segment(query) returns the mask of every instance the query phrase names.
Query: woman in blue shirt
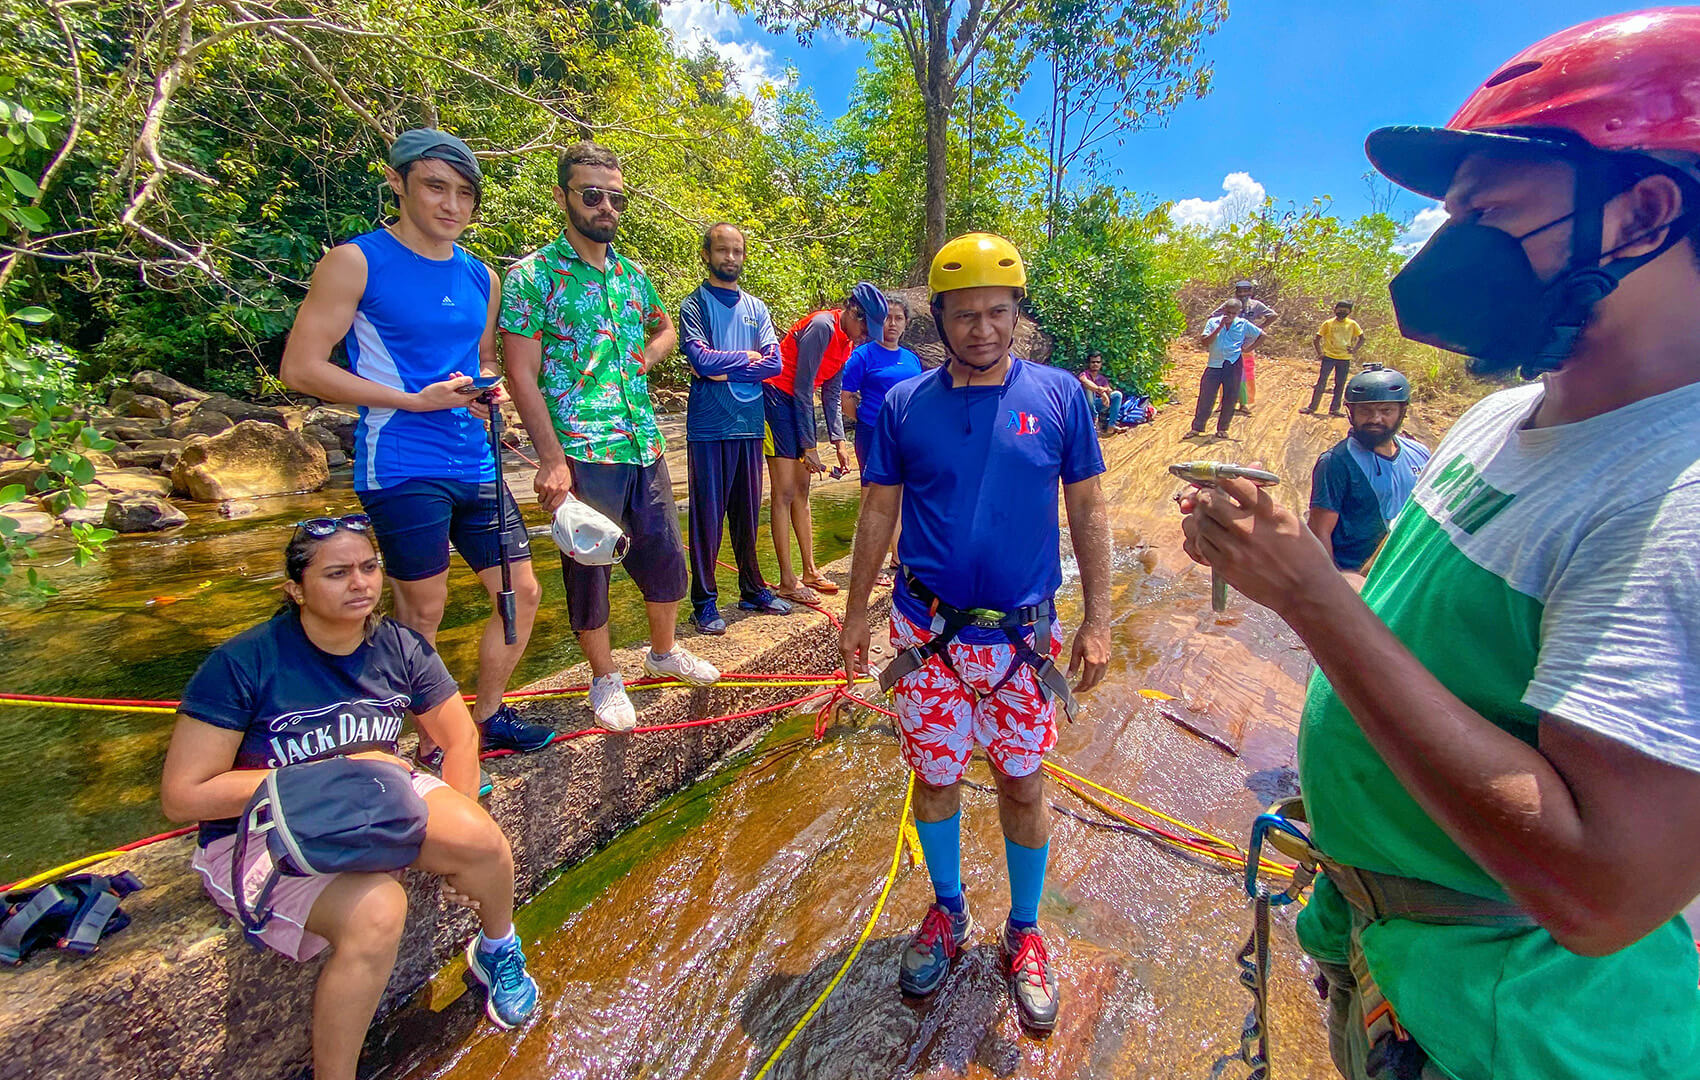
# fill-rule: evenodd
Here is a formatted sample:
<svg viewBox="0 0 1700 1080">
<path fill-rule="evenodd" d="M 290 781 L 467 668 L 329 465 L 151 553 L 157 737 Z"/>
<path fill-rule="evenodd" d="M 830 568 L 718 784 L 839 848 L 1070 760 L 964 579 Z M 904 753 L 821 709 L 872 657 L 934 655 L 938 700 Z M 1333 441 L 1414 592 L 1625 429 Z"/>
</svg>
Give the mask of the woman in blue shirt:
<svg viewBox="0 0 1700 1080">
<path fill-rule="evenodd" d="M 887 393 L 900 382 L 921 374 L 923 370 L 918 355 L 899 344 L 911 317 L 908 302 L 896 294 L 887 293 L 888 312 L 881 340 L 867 342 L 854 350 L 846 364 L 842 389 L 847 408 L 855 414 L 854 446 L 859 470 L 865 469 L 875 426 Z M 896 552 L 900 525 L 893 533 L 890 565 L 877 581 L 883 587 L 894 583 L 893 571 L 898 568 Z"/>
<path fill-rule="evenodd" d="M 469 968 L 486 989 L 486 1014 L 503 1029 L 517 1026 L 536 1010 L 538 992 L 513 929 L 514 868 L 510 848 L 500 828 L 477 801 L 479 739 L 469 710 L 440 658 L 422 635 L 378 613 L 383 577 L 369 517 L 360 514 L 301 522 L 285 553 L 284 607 L 273 617 L 214 650 L 186 686 L 163 772 L 160 804 L 171 820 L 201 822 L 194 864 L 215 904 L 234 915 L 232 888 L 238 818 L 272 769 L 334 756 L 374 757 L 407 768 L 397 756 L 396 738 L 407 715 L 445 751 L 443 779 L 416 772 L 411 783 L 428 809 L 427 835 L 414 868 L 442 876 L 445 896 L 476 911 L 483 930 L 466 949 Z M 364 1036 L 394 966 L 408 901 L 398 874 L 344 873 L 329 876 L 281 877 L 271 896 L 272 917 L 258 936 L 266 946 L 296 961 L 307 961 L 329 946 L 332 954 L 318 973 L 311 1024 L 314 1076 L 330 1080 L 354 1080 Z M 272 869 L 267 844 L 250 842 L 242 865 L 244 891 L 256 891 Z"/>
</svg>

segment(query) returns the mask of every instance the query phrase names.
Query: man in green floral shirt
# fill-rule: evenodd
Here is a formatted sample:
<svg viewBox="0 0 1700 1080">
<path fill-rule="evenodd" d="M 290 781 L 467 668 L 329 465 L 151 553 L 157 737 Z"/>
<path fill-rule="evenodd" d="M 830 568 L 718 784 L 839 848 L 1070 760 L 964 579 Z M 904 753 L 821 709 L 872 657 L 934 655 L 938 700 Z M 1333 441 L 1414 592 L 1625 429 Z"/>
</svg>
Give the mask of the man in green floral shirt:
<svg viewBox="0 0 1700 1080">
<path fill-rule="evenodd" d="M 627 199 L 618 158 L 601 146 L 583 141 L 561 152 L 553 195 L 567 219 L 563 233 L 514 265 L 504 279 L 500 317 L 510 391 L 542 463 L 534 483 L 540 505 L 552 515 L 573 497 L 619 523 L 631 541 L 623 564 L 645 597 L 652 645 L 643 662 L 644 673 L 705 686 L 719 680 L 719 671 L 674 642 L 678 606 L 688 587 L 685 557 L 664 449 L 648 390 L 647 371 L 674 350 L 678 335 L 651 282 L 640 266 L 611 247 Z M 578 564 L 562 554 L 571 623 L 593 672 L 590 700 L 598 724 L 616 732 L 634 728 L 637 718 L 613 659 L 608 629 L 610 567 Z"/>
</svg>

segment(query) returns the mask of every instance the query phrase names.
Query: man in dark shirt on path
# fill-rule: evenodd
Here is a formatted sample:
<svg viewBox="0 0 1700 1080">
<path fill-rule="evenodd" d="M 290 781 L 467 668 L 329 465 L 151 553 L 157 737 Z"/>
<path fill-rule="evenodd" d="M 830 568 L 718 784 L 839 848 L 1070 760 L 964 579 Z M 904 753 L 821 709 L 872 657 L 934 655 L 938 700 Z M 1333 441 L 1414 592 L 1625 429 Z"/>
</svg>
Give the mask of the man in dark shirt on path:
<svg viewBox="0 0 1700 1080">
<path fill-rule="evenodd" d="M 1400 373 L 1373 365 L 1348 383 L 1345 394 L 1352 427 L 1348 437 L 1320 455 L 1313 470 L 1308 527 L 1320 539 L 1339 569 L 1352 575 L 1362 570 L 1388 533 L 1391 523 L 1405 504 L 1431 454 L 1425 445 L 1400 434 L 1410 396 L 1409 383 Z"/>
</svg>

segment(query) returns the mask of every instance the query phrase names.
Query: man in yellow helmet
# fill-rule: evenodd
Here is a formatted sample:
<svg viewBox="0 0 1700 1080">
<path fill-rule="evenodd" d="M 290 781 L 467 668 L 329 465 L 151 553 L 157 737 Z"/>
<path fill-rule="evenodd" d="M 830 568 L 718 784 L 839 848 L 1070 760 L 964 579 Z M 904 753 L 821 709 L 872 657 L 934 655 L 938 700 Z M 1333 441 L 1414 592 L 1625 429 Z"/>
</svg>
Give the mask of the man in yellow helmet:
<svg viewBox="0 0 1700 1080">
<path fill-rule="evenodd" d="M 1075 710 L 1068 682 L 1052 662 L 1062 648 L 1052 599 L 1062 582 L 1057 490 L 1061 482 L 1084 592 L 1085 616 L 1073 643 L 1068 675 L 1081 674 L 1075 693 L 1100 681 L 1109 655 L 1109 531 L 1098 477 L 1104 470 L 1090 402 L 1072 373 L 1014 358 L 1010 352 L 1027 278 L 1018 250 L 1002 237 L 977 232 L 944 245 L 931 266 L 932 312 L 949 357 L 947 365 L 897 384 L 885 398 L 863 470 L 864 493 L 855 542 L 849 601 L 840 642 L 848 672 L 866 669 L 870 635 L 866 604 L 901 510 L 904 527 L 898 550 L 902 571 L 894 593 L 891 639 L 897 654 L 880 681 L 894 693 L 902 754 L 915 775 L 915 821 L 936 897 L 902 956 L 899 987 L 910 998 L 926 998 L 940 987 L 973 928 L 960 875 L 959 784 L 975 744 L 985 747 L 996 778 L 1010 880 L 1011 912 L 999 938 L 1011 992 L 1024 1027 L 1043 1035 L 1057 1023 L 1058 985 L 1037 920 L 1048 852 L 1048 823 L 1040 765 L 1056 740 L 1055 706 Z"/>
</svg>

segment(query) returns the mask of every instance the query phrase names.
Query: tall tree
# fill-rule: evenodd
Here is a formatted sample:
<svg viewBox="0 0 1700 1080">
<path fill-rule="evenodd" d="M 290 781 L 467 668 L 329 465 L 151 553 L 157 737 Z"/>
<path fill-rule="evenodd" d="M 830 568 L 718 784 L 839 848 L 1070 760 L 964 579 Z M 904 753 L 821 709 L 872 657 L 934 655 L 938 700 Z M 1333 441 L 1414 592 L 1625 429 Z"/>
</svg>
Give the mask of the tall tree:
<svg viewBox="0 0 1700 1080">
<path fill-rule="evenodd" d="M 805 45 L 824 28 L 855 37 L 866 37 L 890 29 L 904 47 L 925 111 L 925 257 L 930 258 L 946 239 L 949 174 L 947 133 L 963 82 L 977 59 L 1001 42 L 1024 74 L 1038 49 L 1048 42 L 1067 44 L 1060 36 L 1049 34 L 1050 8 L 1059 0 L 730 0 L 737 10 L 751 14 L 767 29 L 794 33 Z M 1097 47 L 1117 77 L 1105 87 L 1122 91 L 1114 102 L 1136 116 L 1157 115 L 1208 84 L 1199 84 L 1198 40 L 1225 16 L 1226 0 L 1078 0 L 1080 25 L 1127 33 L 1130 39 Z M 1129 104 L 1122 97 L 1140 99 Z"/>
<path fill-rule="evenodd" d="M 1202 39 L 1217 30 L 1228 13 L 1227 0 L 1035 0 L 1033 41 L 1051 67 L 1051 103 L 1047 123 L 1047 234 L 1054 237 L 1070 171 L 1084 165 L 1090 172 L 1106 142 L 1119 143 L 1129 134 L 1161 119 L 1185 100 L 1208 94 L 1213 67 L 1202 59 Z"/>
</svg>

